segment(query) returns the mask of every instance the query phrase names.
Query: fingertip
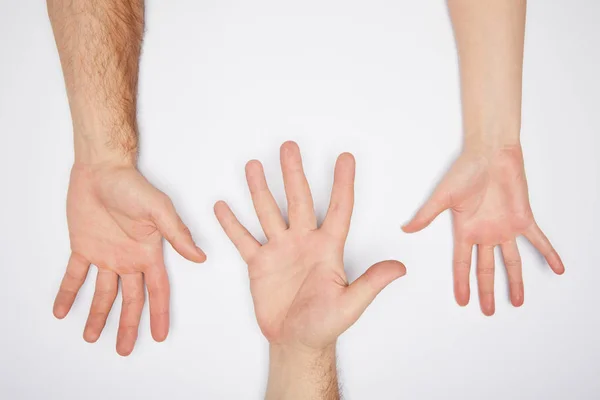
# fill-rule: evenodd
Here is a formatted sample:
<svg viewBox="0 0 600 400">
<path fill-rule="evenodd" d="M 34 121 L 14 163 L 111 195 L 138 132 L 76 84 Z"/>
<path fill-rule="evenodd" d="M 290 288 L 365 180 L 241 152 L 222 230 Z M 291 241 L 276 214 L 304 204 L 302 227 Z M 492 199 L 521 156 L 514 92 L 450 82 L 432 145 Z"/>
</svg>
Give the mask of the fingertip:
<svg viewBox="0 0 600 400">
<path fill-rule="evenodd" d="M 70 306 L 69 306 L 62 304 L 55 303 L 53 307 L 53 313 L 54 317 L 60 320 L 64 319 L 67 315 L 70 310 Z"/>
<path fill-rule="evenodd" d="M 297 143 L 293 141 L 287 141 L 283 143 L 280 149 L 280 159 L 282 163 L 292 163 L 297 162 L 301 160 L 300 149 Z"/>
<path fill-rule="evenodd" d="M 171 242 L 172 247 L 183 257 L 188 260 L 195 263 L 202 263 L 206 261 L 206 254 L 199 247 L 195 245 L 192 238 L 190 237 L 191 242 L 177 243 Z"/>
<path fill-rule="evenodd" d="M 402 226 L 403 231 L 407 233 L 415 233 L 427 227 L 442 213 L 449 208 L 446 200 L 442 201 L 434 199 L 436 197 L 431 197 L 414 215 L 411 220 Z"/>
<path fill-rule="evenodd" d="M 524 298 L 519 296 L 512 298 L 511 299 L 511 304 L 515 307 L 521 307 L 524 303 Z"/>
<path fill-rule="evenodd" d="M 406 233 L 413 233 L 417 232 L 423 228 L 418 228 L 412 221 L 402 226 L 401 229 Z"/>
<path fill-rule="evenodd" d="M 565 272 L 565 268 L 561 261 L 561 263 L 559 263 L 559 265 L 552 267 L 552 269 L 555 273 L 555 274 L 559 275 L 563 275 Z"/>
<path fill-rule="evenodd" d="M 515 307 L 519 307 L 523 305 L 524 301 L 524 287 L 522 282 L 515 282 L 510 284 L 510 298 L 511 304 Z"/>
<path fill-rule="evenodd" d="M 203 263 L 207 260 L 207 256 L 205 252 L 203 251 L 198 247 L 197 246 L 198 254 L 198 263 Z"/>
<path fill-rule="evenodd" d="M 289 151 L 298 150 L 299 148 L 298 144 L 294 141 L 290 140 L 288 140 L 281 145 L 281 151 L 284 152 Z"/>
<path fill-rule="evenodd" d="M 163 342 L 167 339 L 168 335 L 168 328 L 167 330 L 160 332 L 152 332 L 152 336 L 154 340 L 155 341 L 161 343 L 159 342 Z"/>
<path fill-rule="evenodd" d="M 468 305 L 470 298 L 470 291 L 469 287 L 463 287 L 459 285 L 455 285 L 455 300 L 457 304 L 461 307 L 465 307 Z"/>
<path fill-rule="evenodd" d="M 490 316 L 494 315 L 495 311 L 495 298 L 493 293 L 482 293 L 480 290 L 479 294 L 480 308 L 482 312 L 485 316 Z"/>
<path fill-rule="evenodd" d="M 128 356 L 132 353 L 133 349 L 132 347 L 129 347 L 122 345 L 117 344 L 116 350 L 119 355 L 123 357 L 127 357 Z"/>
<path fill-rule="evenodd" d="M 482 305 L 481 308 L 482 312 L 485 316 L 490 317 L 494 315 L 495 313 L 495 306 L 493 305 Z"/>
<path fill-rule="evenodd" d="M 563 263 L 560 257 L 557 252 L 553 249 L 545 256 L 546 261 L 555 274 L 560 275 L 564 274 L 565 270 L 564 264 Z"/>
<path fill-rule="evenodd" d="M 384 281 L 386 281 L 385 285 L 407 274 L 406 266 L 402 262 L 395 260 L 387 260 L 378 263 L 373 266 L 375 268 L 373 271 L 382 277 Z"/>
<path fill-rule="evenodd" d="M 225 202 L 226 201 L 220 200 L 216 202 L 213 207 L 215 214 L 216 214 L 220 211 L 218 210 L 222 210 L 228 207 L 227 203 Z"/>
<path fill-rule="evenodd" d="M 200 247 L 196 246 L 195 249 L 195 255 L 193 259 L 191 259 L 189 260 L 198 263 L 204 263 L 207 259 L 207 257 L 205 253 Z"/>
<path fill-rule="evenodd" d="M 469 301 L 469 299 L 463 299 L 455 298 L 456 303 L 461 307 L 466 307 L 468 305 Z"/>
<path fill-rule="evenodd" d="M 259 160 L 253 159 L 247 162 L 245 167 L 246 173 L 250 173 L 253 170 L 258 170 L 262 169 L 262 164 Z"/>
<path fill-rule="evenodd" d="M 85 341 L 88 343 L 95 343 L 99 338 L 100 334 L 96 332 L 91 331 L 91 330 L 86 328 L 84 331 L 83 336 L 84 341 Z"/>
<path fill-rule="evenodd" d="M 341 162 L 349 162 L 353 164 L 356 162 L 355 158 L 353 154 L 349 152 L 342 152 L 338 157 L 338 161 Z"/>
<path fill-rule="evenodd" d="M 54 317 L 60 320 L 64 319 L 66 317 L 67 313 L 68 312 L 61 309 L 55 309 L 57 308 L 53 309 L 53 313 Z"/>
<path fill-rule="evenodd" d="M 398 279 L 399 278 L 406 275 L 407 271 L 407 270 L 405 266 L 402 262 L 395 260 L 391 260 L 391 265 L 392 263 L 396 271 L 396 275 Z"/>
<path fill-rule="evenodd" d="M 125 357 L 129 356 L 133 351 L 135 343 L 135 337 L 131 341 L 131 336 L 129 336 L 128 332 L 119 332 L 117 336 L 116 351 L 120 356 Z"/>
</svg>

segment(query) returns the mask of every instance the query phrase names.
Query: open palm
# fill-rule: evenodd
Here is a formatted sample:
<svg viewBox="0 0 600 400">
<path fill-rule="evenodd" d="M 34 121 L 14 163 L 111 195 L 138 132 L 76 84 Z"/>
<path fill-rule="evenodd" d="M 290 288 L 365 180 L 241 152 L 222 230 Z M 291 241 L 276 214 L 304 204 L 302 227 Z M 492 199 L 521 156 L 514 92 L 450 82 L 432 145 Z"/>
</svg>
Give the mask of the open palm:
<svg viewBox="0 0 600 400">
<path fill-rule="evenodd" d="M 299 149 L 294 142 L 285 142 L 281 149 L 281 163 L 288 205 L 289 228 L 286 223 L 267 185 L 261 164 L 257 161 L 252 161 L 247 164 L 246 172 L 248 184 L 256 211 L 269 242 L 262 246 L 239 222 L 224 202 L 218 202 L 215 206 L 215 213 L 226 233 L 235 245 L 248 265 L 251 291 L 258 323 L 264 335 L 272 344 L 297 345 L 315 349 L 321 349 L 334 342 L 339 335 L 355 322 L 378 293 L 392 281 L 405 273 L 404 265 L 396 261 L 386 261 L 375 264 L 349 286 L 344 270 L 343 251 L 353 209 L 354 159 L 350 154 L 342 154 L 337 160 L 330 206 L 322 226 L 318 229 L 309 186 L 304 174 Z"/>
<path fill-rule="evenodd" d="M 121 281 L 123 300 L 117 342 L 117 352 L 122 355 L 128 355 L 134 348 L 145 295 L 144 282 L 148 289 L 150 303 L 151 329 L 154 340 L 161 341 L 166 338 L 169 326 L 169 283 L 163 259 L 162 237 L 166 237 L 180 254 L 192 261 L 201 262 L 205 260 L 205 254 L 196 247 L 189 232 L 177 214 L 169 198 L 150 184 L 134 167 L 98 166 L 75 165 L 72 170 L 67 202 L 67 213 L 72 253 L 54 307 L 55 317 L 63 318 L 67 315 L 87 274 L 90 264 L 98 266 L 95 292 L 83 338 L 90 342 L 96 341 L 100 335 L 117 294 L 119 277 Z"/>
<path fill-rule="evenodd" d="M 414 217 L 403 229 L 407 232 L 416 232 L 426 227 L 442 212 L 447 209 L 452 209 L 454 232 L 454 286 L 456 301 L 461 305 L 467 305 L 470 296 L 469 277 L 473 244 L 477 246 L 477 271 L 480 305 L 484 314 L 491 315 L 495 312 L 494 289 L 494 246 L 500 245 L 509 280 L 511 301 L 514 306 L 522 306 L 524 299 L 524 292 L 520 257 L 516 242 L 516 236 L 524 235 L 544 256 L 554 272 L 561 275 L 564 271 L 564 267 L 558 255 L 546 237 L 535 222 L 529 202 L 521 147 L 506 147 L 487 157 L 466 151 L 457 160 L 438 186 L 430 198 Z"/>
</svg>

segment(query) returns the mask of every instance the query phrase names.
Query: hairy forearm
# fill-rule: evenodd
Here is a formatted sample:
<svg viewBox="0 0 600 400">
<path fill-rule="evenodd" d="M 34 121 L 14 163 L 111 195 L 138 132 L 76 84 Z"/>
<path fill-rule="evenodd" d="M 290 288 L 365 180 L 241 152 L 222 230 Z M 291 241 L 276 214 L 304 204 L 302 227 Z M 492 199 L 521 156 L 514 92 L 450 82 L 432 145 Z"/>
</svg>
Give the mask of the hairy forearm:
<svg viewBox="0 0 600 400">
<path fill-rule="evenodd" d="M 461 88 L 463 111 L 463 120 L 466 146 L 487 149 L 491 149 L 518 144 L 521 120 L 521 105 L 522 71 L 526 5 L 526 0 L 447 0 L 456 39 L 460 63 Z"/>
<path fill-rule="evenodd" d="M 76 162 L 101 162 L 109 160 L 135 161 L 137 145 L 136 103 L 139 62 L 144 24 L 144 5 L 142 0 L 47 0 L 48 11 L 52 25 L 64 75 L 73 123 Z"/>
<path fill-rule="evenodd" d="M 292 349 L 275 345 L 270 345 L 270 367 L 266 400 L 338 400 L 340 397 L 337 378 L 335 344 L 321 351 L 311 351 Z"/>
</svg>

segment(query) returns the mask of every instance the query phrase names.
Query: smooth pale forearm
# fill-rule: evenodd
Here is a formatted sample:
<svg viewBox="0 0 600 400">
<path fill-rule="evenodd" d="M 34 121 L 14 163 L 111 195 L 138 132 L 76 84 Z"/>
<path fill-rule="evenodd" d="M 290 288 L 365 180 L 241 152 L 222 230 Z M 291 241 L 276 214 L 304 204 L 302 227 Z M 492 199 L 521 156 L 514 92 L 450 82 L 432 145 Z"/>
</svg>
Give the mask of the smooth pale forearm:
<svg viewBox="0 0 600 400">
<path fill-rule="evenodd" d="M 337 377 L 335 344 L 323 350 L 292 349 L 288 347 L 275 345 L 270 345 L 270 363 L 269 376 L 266 400 L 336 400 L 340 399 Z"/>
<path fill-rule="evenodd" d="M 461 88 L 465 146 L 479 150 L 486 150 L 519 144 L 521 113 L 522 70 L 525 24 L 526 0 L 447 0 L 454 30 L 460 62 Z"/>
<path fill-rule="evenodd" d="M 47 0 L 48 11 L 61 61 L 73 123 L 76 162 L 93 163 L 112 161 L 135 162 L 138 142 L 136 115 L 139 60 L 144 26 L 144 11 L 143 0 Z"/>
</svg>

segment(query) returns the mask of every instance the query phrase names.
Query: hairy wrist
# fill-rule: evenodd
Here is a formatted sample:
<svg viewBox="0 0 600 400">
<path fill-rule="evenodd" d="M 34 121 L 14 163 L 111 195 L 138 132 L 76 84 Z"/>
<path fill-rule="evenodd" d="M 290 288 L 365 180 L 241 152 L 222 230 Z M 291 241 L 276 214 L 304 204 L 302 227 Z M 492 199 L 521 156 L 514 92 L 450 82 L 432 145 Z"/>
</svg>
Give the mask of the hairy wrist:
<svg viewBox="0 0 600 400">
<path fill-rule="evenodd" d="M 311 398 L 311 399 L 334 400 L 339 399 L 339 391 L 337 377 L 335 343 L 322 349 L 314 349 L 305 347 L 270 344 L 270 367 L 267 400 L 274 399 L 282 399 L 286 400 Z"/>
<path fill-rule="evenodd" d="M 74 135 L 75 161 L 76 164 L 101 164 L 136 165 L 137 161 L 138 143 L 138 137 L 135 127 L 126 127 L 128 128 L 110 129 L 92 129 L 81 131 L 76 130 Z"/>
</svg>

